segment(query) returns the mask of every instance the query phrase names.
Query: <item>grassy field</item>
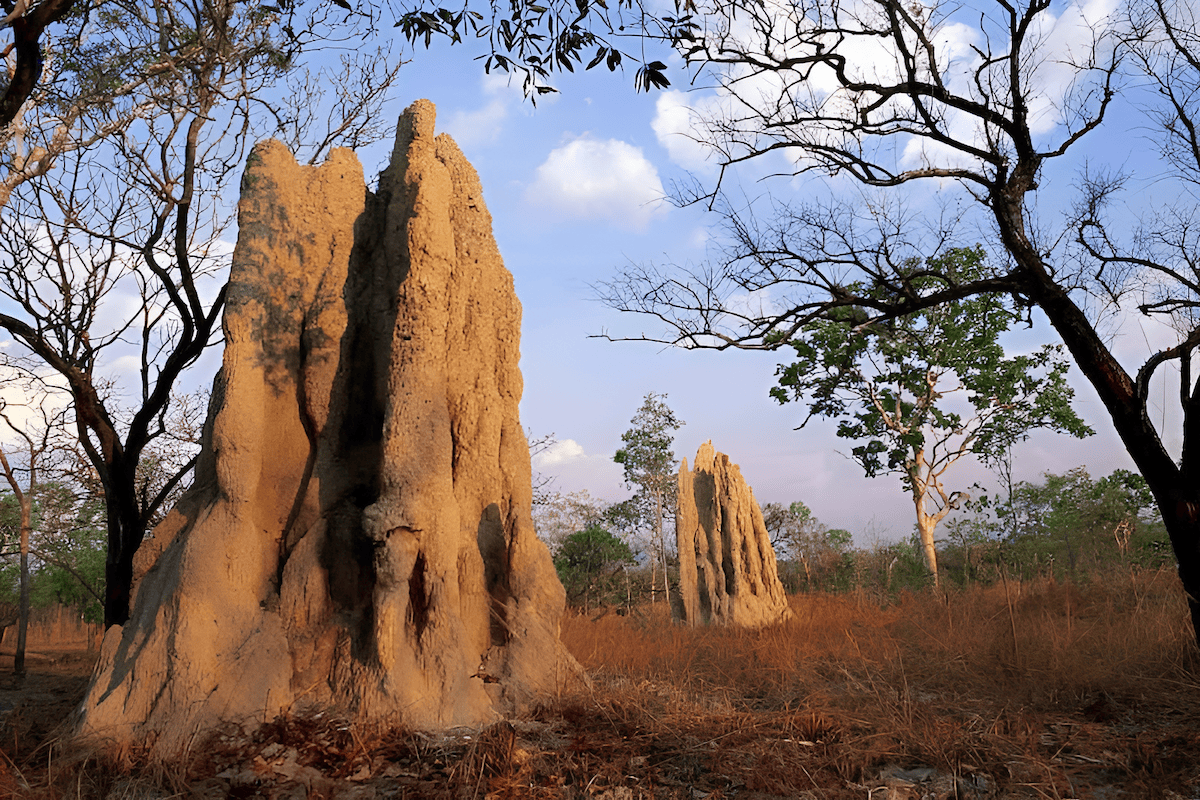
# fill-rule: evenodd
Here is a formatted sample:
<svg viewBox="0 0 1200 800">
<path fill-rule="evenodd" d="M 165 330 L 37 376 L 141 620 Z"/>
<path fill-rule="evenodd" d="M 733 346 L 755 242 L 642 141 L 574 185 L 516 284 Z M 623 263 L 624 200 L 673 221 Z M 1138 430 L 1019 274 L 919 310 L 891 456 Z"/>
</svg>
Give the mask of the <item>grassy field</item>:
<svg viewBox="0 0 1200 800">
<path fill-rule="evenodd" d="M 782 795 L 806 789 L 821 797 L 861 797 L 891 769 L 931 768 L 945 776 L 982 776 L 999 796 L 1056 798 L 1123 795 L 1097 787 L 1122 787 L 1130 797 L 1198 796 L 1188 791 L 1200 777 L 1200 663 L 1178 584 L 1172 570 L 1117 575 L 1086 587 L 1048 581 L 902 596 L 887 605 L 856 595 L 803 595 L 791 597 L 792 621 L 760 632 L 716 628 L 686 629 L 670 625 L 660 609 L 632 616 L 570 617 L 564 627 L 564 640 L 598 682 L 597 697 L 611 704 L 644 709 L 647 727 L 662 719 L 662 730 L 687 729 L 704 742 L 729 734 L 723 746 L 714 750 L 712 772 L 736 773 L 735 761 L 754 764 L 738 778 L 753 790 Z"/>
<path fill-rule="evenodd" d="M 567 614 L 562 638 L 590 675 L 590 685 L 547 702 L 522 717 L 479 731 L 460 731 L 438 737 L 405 731 L 369 730 L 332 720 L 281 720 L 250 739 L 211 741 L 186 763 L 149 769 L 133 754 L 79 754 L 62 745 L 6 744 L 9 768 L 0 772 L 0 793 L 42 797 L 589 797 L 624 800 L 640 797 L 705 798 L 854 798 L 858 800 L 914 800 L 918 798 L 1200 798 L 1200 662 L 1176 576 L 1165 571 L 1118 573 L 1084 587 L 1047 581 L 900 596 L 883 603 L 863 595 L 802 595 L 791 598 L 792 621 L 763 631 L 676 627 L 661 604 L 628 613 Z"/>
</svg>

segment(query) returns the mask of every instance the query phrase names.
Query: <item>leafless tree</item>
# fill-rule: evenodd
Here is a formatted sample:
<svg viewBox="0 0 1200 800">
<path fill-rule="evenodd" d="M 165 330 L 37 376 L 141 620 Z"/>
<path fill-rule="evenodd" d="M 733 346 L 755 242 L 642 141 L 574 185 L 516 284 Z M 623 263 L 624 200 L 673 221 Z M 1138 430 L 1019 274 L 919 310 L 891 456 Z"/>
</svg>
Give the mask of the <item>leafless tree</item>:
<svg viewBox="0 0 1200 800">
<path fill-rule="evenodd" d="M 298 67 L 307 45 L 350 35 L 318 16 L 307 20 L 303 39 L 291 29 L 292 17 L 276 8 L 223 0 L 141 2 L 112 0 L 60 40 L 45 44 L 54 79 L 35 92 L 19 120 L 2 132 L 7 203 L 0 221 L 0 325 L 26 350 L 61 376 L 72 399 L 78 438 L 101 485 L 107 509 L 106 623 L 119 625 L 127 618 L 134 552 L 189 469 L 188 462 L 149 492 L 139 473 L 154 441 L 166 435 L 175 382 L 218 339 L 233 221 L 231 185 L 255 140 L 274 133 L 315 160 L 337 143 L 363 144 L 383 134 L 378 113 L 400 65 L 386 54 L 350 56 L 322 82 L 333 94 L 294 94 L 318 82 Z M 324 120 L 313 108 L 330 111 Z"/>
<path fill-rule="evenodd" d="M 67 405 L 65 393 L 46 382 L 42 375 L 10 360 L 5 366 L 5 396 L 0 397 L 0 470 L 17 503 L 19 514 L 19 604 L 18 635 L 14 663 L 14 673 L 19 676 L 25 675 L 25 650 L 30 608 L 30 571 L 31 537 L 34 527 L 34 502 L 41 481 L 56 455 L 64 446 L 64 434 Z"/>
<path fill-rule="evenodd" d="M 554 502 L 559 493 L 554 490 L 555 476 L 535 471 L 532 476 L 532 504 L 535 508 Z M 528 445 L 531 461 L 536 460 L 539 455 L 546 452 L 559 442 L 553 432 L 535 438 L 531 431 L 527 432 Z"/>
<path fill-rule="evenodd" d="M 1084 3 L 1051 6 L 1046 0 L 974 0 L 970 3 L 812 0 L 758 3 L 707 3 L 675 40 L 682 55 L 717 87 L 712 106 L 696 133 L 718 153 L 724 168 L 717 185 L 687 194 L 721 209 L 729 228 L 728 248 L 715 263 L 689 271 L 651 265 L 633 267 L 602 290 L 613 307 L 652 315 L 666 324 L 668 334 L 643 337 L 690 347 L 774 349 L 833 308 L 853 308 L 867 326 L 978 293 L 1000 293 L 1044 314 L 1098 393 L 1122 441 L 1152 490 L 1169 531 L 1197 632 L 1200 628 L 1200 389 L 1191 371 L 1200 332 L 1195 315 L 1200 289 L 1195 188 L 1200 169 L 1200 34 L 1192 4 L 1175 0 L 1132 2 L 1106 17 L 1088 17 Z M 1114 118 L 1115 104 L 1129 99 L 1162 123 L 1153 139 L 1161 148 L 1173 182 L 1137 235 L 1130 233 L 1129 212 L 1107 215 L 1127 180 L 1116 167 L 1086 166 L 1081 146 L 1102 136 L 1129 135 Z M 1115 357 L 1104 334 L 1104 310 L 1173 314 L 1179 340 L 1129 371 Z M 1177 462 L 1147 412 L 1152 376 L 1172 362 L 1182 375 L 1183 449 Z M 803 182 L 805 203 L 734 202 L 723 190 L 735 169 Z M 994 248 L 990 272 L 970 279 L 911 260 L 983 239 Z M 1041 183 L 1076 171 L 1076 204 L 1058 207 Z M 771 293 L 760 312 L 745 297 Z"/>
</svg>

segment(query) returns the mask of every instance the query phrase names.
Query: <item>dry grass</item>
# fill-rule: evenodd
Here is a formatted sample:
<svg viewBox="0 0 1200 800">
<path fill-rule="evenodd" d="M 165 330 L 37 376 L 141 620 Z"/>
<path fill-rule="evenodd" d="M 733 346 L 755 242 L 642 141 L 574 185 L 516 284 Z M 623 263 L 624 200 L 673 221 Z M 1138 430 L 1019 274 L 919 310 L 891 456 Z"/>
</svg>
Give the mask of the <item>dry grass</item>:
<svg viewBox="0 0 1200 800">
<path fill-rule="evenodd" d="M 786 704 L 790 697 L 824 685 L 834 676 L 920 686 L 923 690 L 1005 698 L 1042 707 L 1078 702 L 1097 692 L 1146 694 L 1177 683 L 1193 685 L 1196 652 L 1177 578 L 1165 569 L 1083 587 L 1053 582 L 979 588 L 942 594 L 905 595 L 886 607 L 858 595 L 802 595 L 791 597 L 792 622 L 758 632 L 721 628 L 688 629 L 670 625 L 663 605 L 625 617 L 609 614 L 597 619 L 572 614 L 564 622 L 563 639 L 587 669 L 637 680 L 663 680 L 695 693 L 729 693 L 750 704 Z"/>
<path fill-rule="evenodd" d="M 280 720 L 252 735 L 214 736 L 189 764 L 149 765 L 134 754 L 87 754 L 52 746 L 0 764 L 0 794 L 34 797 L 451 797 L 688 798 L 908 800 L 918 798 L 1175 798 L 1200 796 L 1200 661 L 1174 574 L 1167 571 L 1119 575 L 1084 587 L 1048 582 L 908 596 L 883 606 L 864 596 L 799 596 L 792 599 L 793 621 L 762 631 L 673 626 L 661 605 L 627 615 L 567 615 L 563 639 L 593 677 L 591 688 L 490 728 L 440 736 L 363 727 L 328 718 Z"/>
<path fill-rule="evenodd" d="M 802 595 L 791 598 L 793 621 L 762 631 L 671 627 L 662 608 L 626 617 L 569 617 L 564 626 L 564 641 L 600 681 L 600 694 L 641 695 L 643 704 L 664 714 L 701 719 L 710 728 L 722 714 L 752 718 L 784 739 L 797 737 L 826 745 L 826 761 L 808 759 L 806 770 L 823 769 L 848 787 L 869 782 L 889 765 L 933 767 L 946 774 L 987 774 L 1005 797 L 1089 797 L 1100 787 L 1123 787 L 1129 797 L 1165 797 L 1184 792 L 1200 778 L 1200 661 L 1175 575 L 1167 570 L 1121 575 L 1084 587 L 1050 581 L 906 596 L 884 607 L 863 596 Z M 776 777 L 780 783 L 798 774 L 794 764 Z M 822 796 L 836 796 L 833 785 L 821 785 Z M 760 764 L 754 775 L 762 783 L 768 776 Z M 663 703 L 673 695 L 674 710 Z"/>
</svg>

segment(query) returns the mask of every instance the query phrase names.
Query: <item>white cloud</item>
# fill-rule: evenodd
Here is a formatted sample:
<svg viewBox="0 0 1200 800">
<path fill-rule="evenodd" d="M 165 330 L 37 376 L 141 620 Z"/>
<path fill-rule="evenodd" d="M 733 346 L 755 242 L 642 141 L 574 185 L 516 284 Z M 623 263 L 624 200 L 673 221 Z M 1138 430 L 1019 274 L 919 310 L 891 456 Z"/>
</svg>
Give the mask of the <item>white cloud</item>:
<svg viewBox="0 0 1200 800">
<path fill-rule="evenodd" d="M 16 431 L 21 430 L 37 434 L 43 429 L 46 415 L 51 415 L 66 408 L 71 403 L 65 379 L 50 370 L 39 370 L 40 382 L 32 382 L 24 372 L 6 368 L 0 370 L 0 406 L 8 420 L 0 424 L 0 443 L 14 451 L 8 454 L 20 460 L 26 452 L 27 443 Z M 8 340 L 0 343 L 0 349 L 13 349 L 14 341 Z"/>
<path fill-rule="evenodd" d="M 502 130 L 511 108 L 523 101 L 519 81 L 512 81 L 511 76 L 502 72 L 484 74 L 481 84 L 481 92 L 488 100 L 482 107 L 469 111 L 457 110 L 450 114 L 444 128 L 462 148 L 495 142 Z"/>
<path fill-rule="evenodd" d="M 628 230 L 642 231 L 654 217 L 665 213 L 664 190 L 656 169 L 645 157 L 641 149 L 619 140 L 597 140 L 584 135 L 552 151 L 536 171 L 534 181 L 526 190 L 526 199 L 560 218 L 605 220 Z"/>
<path fill-rule="evenodd" d="M 596 492 L 598 497 L 611 501 L 627 496 L 622 487 L 622 468 L 614 462 L 612 452 L 588 453 L 580 443 L 572 439 L 563 439 L 532 458 L 532 465 L 535 472 L 553 479 L 552 490 L 563 493 L 584 490 Z"/>
<path fill-rule="evenodd" d="M 535 456 L 533 460 L 535 467 L 542 468 L 563 464 L 587 458 L 584 448 L 574 440 L 566 439 L 556 442 Z"/>
<path fill-rule="evenodd" d="M 771 296 L 771 288 L 767 287 L 749 292 L 739 292 L 728 297 L 724 303 L 725 309 L 732 313 L 751 318 L 759 318 L 778 314 L 780 309 Z"/>
<path fill-rule="evenodd" d="M 675 90 L 669 90 L 662 93 L 656 102 L 656 114 L 651 124 L 659 142 L 667 151 L 672 162 L 686 169 L 698 172 L 715 172 L 717 161 L 712 148 L 703 141 L 703 120 L 716 98 L 711 95 L 691 95 Z"/>
</svg>

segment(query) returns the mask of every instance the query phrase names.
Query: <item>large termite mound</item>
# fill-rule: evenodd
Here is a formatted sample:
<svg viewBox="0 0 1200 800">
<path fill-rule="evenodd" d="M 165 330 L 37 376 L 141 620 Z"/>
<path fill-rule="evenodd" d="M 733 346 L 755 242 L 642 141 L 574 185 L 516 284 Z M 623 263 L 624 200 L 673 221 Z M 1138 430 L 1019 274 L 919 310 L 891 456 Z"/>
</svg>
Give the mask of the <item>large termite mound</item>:
<svg viewBox="0 0 1200 800">
<path fill-rule="evenodd" d="M 758 628 L 791 618 L 784 589 L 778 575 L 775 554 L 759 507 L 737 465 L 707 442 L 699 448 L 692 471 L 684 458 L 679 471 L 676 530 L 680 570 L 680 598 L 675 609 L 677 617 L 691 625 L 714 623 Z"/>
<path fill-rule="evenodd" d="M 108 630 L 96 674 L 79 714 L 83 736 L 147 744 L 166 758 L 223 723 L 253 724 L 317 708 L 429 728 L 486 722 L 562 685 L 578 669 L 557 639 L 565 597 L 547 550 L 532 527 L 530 459 L 518 416 L 520 307 L 495 243 L 477 175 L 448 135 L 434 136 L 434 108 L 421 100 L 401 116 L 392 160 L 373 195 L 352 152 L 337 149 L 321 167 L 299 167 L 284 145 L 270 140 L 253 149 L 242 182 L 239 225 L 224 320 L 226 346 L 194 485 L 139 555 L 143 570 L 128 623 Z"/>
</svg>

